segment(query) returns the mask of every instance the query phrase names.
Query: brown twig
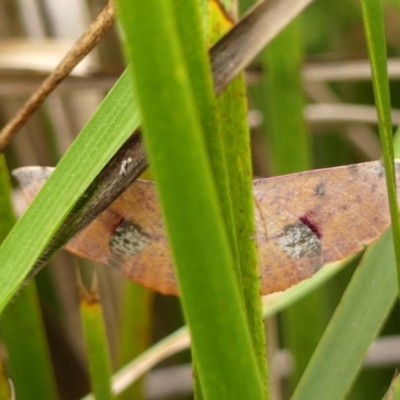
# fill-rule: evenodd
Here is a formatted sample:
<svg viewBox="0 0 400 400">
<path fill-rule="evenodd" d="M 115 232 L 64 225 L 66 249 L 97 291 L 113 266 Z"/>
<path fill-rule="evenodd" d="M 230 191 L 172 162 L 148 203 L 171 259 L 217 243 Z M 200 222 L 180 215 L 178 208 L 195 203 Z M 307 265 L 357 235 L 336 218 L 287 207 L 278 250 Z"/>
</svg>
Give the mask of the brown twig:
<svg viewBox="0 0 400 400">
<path fill-rule="evenodd" d="M 56 68 L 44 81 L 38 89 L 28 100 L 13 119 L 4 127 L 0 133 L 0 153 L 7 146 L 15 135 L 21 128 L 35 111 L 39 108 L 47 97 L 73 69 L 95 46 L 112 26 L 115 20 L 115 10 L 112 0 L 110 0 L 80 39 L 71 49 Z"/>
</svg>

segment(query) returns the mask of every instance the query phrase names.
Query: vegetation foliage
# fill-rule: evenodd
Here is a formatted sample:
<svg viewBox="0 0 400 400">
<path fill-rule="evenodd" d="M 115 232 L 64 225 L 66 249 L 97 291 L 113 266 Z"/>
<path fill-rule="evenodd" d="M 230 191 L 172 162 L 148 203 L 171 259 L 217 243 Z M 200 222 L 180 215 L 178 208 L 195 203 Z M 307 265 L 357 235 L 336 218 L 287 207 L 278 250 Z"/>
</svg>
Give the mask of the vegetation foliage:
<svg viewBox="0 0 400 400">
<path fill-rule="evenodd" d="M 31 399 L 62 399 L 95 398 L 147 399 L 142 378 L 159 360 L 175 355 L 158 370 L 191 362 L 194 370 L 194 395 L 196 399 L 386 399 L 398 391 L 398 378 L 391 384 L 394 371 L 389 363 L 373 368 L 362 365 L 373 342 L 391 334 L 398 340 L 398 307 L 392 310 L 398 296 L 400 236 L 393 156 L 400 155 L 400 136 L 391 137 L 398 118 L 393 110 L 399 101 L 397 82 L 387 71 L 386 51 L 395 60 L 400 50 L 396 32 L 400 11 L 398 0 L 346 2 L 340 5 L 331 0 L 316 1 L 282 31 L 221 94 L 215 95 L 208 50 L 253 4 L 252 0 L 233 1 L 201 0 L 117 0 L 116 5 L 120 31 L 101 42 L 99 51 L 114 51 L 119 43 L 119 71 L 125 61 L 129 65 L 105 96 L 103 89 L 94 88 L 103 100 L 59 161 L 58 136 L 51 109 L 40 110 L 36 128 L 44 133 L 40 139 L 42 151 L 38 160 L 57 159 L 57 168 L 21 219 L 16 219 L 9 170 L 28 163 L 22 141 L 15 140 L 0 160 L 0 399 Z M 261 299 L 254 221 L 253 177 L 279 175 L 316 168 L 350 164 L 379 158 L 383 154 L 393 227 L 361 255 L 324 268 L 310 280 L 284 292 Z M 64 254 L 56 259 L 25 286 L 26 277 L 89 185 L 140 124 L 151 169 L 147 173 L 156 183 L 180 291 L 180 300 L 153 294 L 124 280 L 111 270 Z M 54 94 L 67 105 L 80 96 L 68 88 L 74 77 L 65 82 L 66 94 Z M 286 349 L 293 361 L 278 369 L 276 360 Z M 2 123 L 11 116 L 0 98 Z M 187 331 L 191 338 L 191 353 L 175 354 L 189 346 Z M 102 72 L 106 75 L 111 60 L 104 57 Z M 193 398 L 191 391 L 178 398 Z M 362 110 L 351 106 L 368 104 Z M 92 76 L 81 77 L 80 84 Z M 74 113 L 65 113 L 73 121 Z"/>
</svg>

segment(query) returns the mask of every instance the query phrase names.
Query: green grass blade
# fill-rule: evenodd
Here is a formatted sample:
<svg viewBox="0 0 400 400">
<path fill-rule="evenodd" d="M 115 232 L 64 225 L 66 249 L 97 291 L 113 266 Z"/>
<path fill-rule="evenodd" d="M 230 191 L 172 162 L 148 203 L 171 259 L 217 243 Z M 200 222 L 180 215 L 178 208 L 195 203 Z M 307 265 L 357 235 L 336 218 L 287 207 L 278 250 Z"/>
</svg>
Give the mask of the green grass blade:
<svg viewBox="0 0 400 400">
<path fill-rule="evenodd" d="M 110 355 L 108 349 L 108 342 L 103 317 L 102 307 L 99 299 L 99 295 L 95 284 L 88 293 L 81 282 L 80 287 L 80 310 L 82 325 L 88 360 L 92 387 L 96 400 L 109 400 L 113 399 L 111 387 L 111 376 L 112 376 Z"/>
<path fill-rule="evenodd" d="M 291 400 L 301 400 L 322 398 L 326 400 L 336 400 L 343 399 L 348 391 L 362 363 L 364 357 L 369 347 L 384 321 L 393 304 L 397 291 L 395 272 L 393 264 L 394 260 L 393 246 L 391 232 L 387 231 L 377 243 L 367 249 L 362 261 L 347 289 L 312 359 Z"/>
<path fill-rule="evenodd" d="M 383 17 L 382 2 L 375 0 L 361 0 L 364 26 L 372 74 L 372 79 L 375 101 L 379 122 L 379 130 L 387 185 L 389 205 L 393 231 L 393 237 L 397 270 L 399 291 L 400 289 L 400 220 L 398 214 L 398 203 L 397 198 L 394 159 L 393 141 L 392 137 L 393 133 L 391 118 L 391 111 L 389 85 L 387 70 L 386 43 Z"/>
<path fill-rule="evenodd" d="M 123 366 L 147 349 L 150 343 L 152 321 L 151 321 L 154 292 L 140 286 L 129 281 L 125 281 L 123 286 L 122 307 L 120 321 L 120 328 L 118 345 L 119 365 Z M 143 381 L 141 380 L 120 395 L 119 400 L 129 400 L 133 398 L 137 400 L 144 399 L 143 388 Z"/>
<path fill-rule="evenodd" d="M 39 392 L 42 399 L 51 400 L 58 398 L 46 337 L 40 311 L 39 302 L 35 285 L 32 281 L 18 297 L 18 298 L 9 305 L 2 316 L 0 325 L 1 333 L 8 350 L 10 371 L 17 398 L 29 399 L 33 400 L 36 399 Z"/>
<path fill-rule="evenodd" d="M 255 233 L 254 210 L 254 201 L 252 189 L 252 172 L 250 142 L 247 114 L 247 94 L 243 75 L 241 74 L 217 97 L 217 106 L 219 121 L 219 130 L 223 140 L 224 148 L 223 153 L 226 159 L 229 182 L 228 195 L 232 200 L 227 204 L 233 211 L 234 221 L 227 224 L 227 230 L 232 232 L 231 241 L 235 243 L 233 247 L 237 262 L 239 278 L 244 295 L 248 322 L 263 384 L 265 398 L 269 397 L 266 357 L 265 331 L 262 319 L 262 306 L 260 296 L 260 279 L 257 267 L 258 259 L 256 244 L 252 238 Z M 210 6 L 209 17 L 209 40 L 214 43 L 231 28 L 232 23 L 218 7 Z"/>
<path fill-rule="evenodd" d="M 76 202 L 104 166 L 138 125 L 139 119 L 132 106 L 135 100 L 131 83 L 130 72 L 126 72 L 117 83 L 61 161 L 52 175 L 24 215 L 18 222 L 0 249 L 0 313 L 18 289 L 55 232 Z"/>
<path fill-rule="evenodd" d="M 163 1 L 120 0 L 119 4 L 119 15 L 127 41 L 126 46 L 127 54 L 131 64 L 143 119 L 144 136 L 159 192 L 168 235 L 177 273 L 184 312 L 192 335 L 192 347 L 205 398 L 243 398 L 262 399 L 261 382 L 252 349 L 249 332 L 245 322 L 245 315 L 234 273 L 234 264 L 220 211 L 199 123 L 197 119 L 173 20 L 172 8 L 169 2 Z M 176 18 L 185 17 L 177 13 Z"/>
<path fill-rule="evenodd" d="M 218 110 L 220 114 L 220 127 L 224 139 L 227 162 L 229 166 L 229 181 L 235 219 L 235 227 L 242 288 L 244 295 L 248 322 L 252 336 L 254 350 L 256 355 L 265 390 L 264 396 L 268 399 L 267 367 L 266 362 L 264 325 L 262 319 L 262 306 L 260 296 L 260 278 L 258 268 L 258 257 L 256 244 L 253 238 L 255 233 L 254 210 L 254 200 L 252 188 L 252 172 L 247 114 L 246 90 L 243 76 L 238 76 L 218 98 Z"/>
<path fill-rule="evenodd" d="M 57 398 L 57 392 L 44 328 L 36 290 L 35 283 L 31 282 L 28 286 L 8 308 L 0 320 L 0 327 L 2 338 L 7 348 L 9 359 L 9 369 L 18 398 L 33 399 L 41 392 L 41 398 L 51 400 Z M 15 221 L 11 201 L 11 190 L 8 173 L 4 157 L 0 154 L 0 218 L 1 222 L 0 233 L 0 243 L 4 240 L 6 235 L 11 229 Z M 34 363 L 35 368 L 31 368 Z"/>
</svg>

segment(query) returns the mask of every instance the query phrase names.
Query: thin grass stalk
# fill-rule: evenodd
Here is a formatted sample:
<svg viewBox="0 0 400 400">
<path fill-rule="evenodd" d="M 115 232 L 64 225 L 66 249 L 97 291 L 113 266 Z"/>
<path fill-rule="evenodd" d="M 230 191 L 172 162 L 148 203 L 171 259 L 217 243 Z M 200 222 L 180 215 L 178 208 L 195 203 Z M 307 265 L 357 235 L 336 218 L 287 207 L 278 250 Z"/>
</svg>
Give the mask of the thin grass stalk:
<svg viewBox="0 0 400 400">
<path fill-rule="evenodd" d="M 112 374 L 111 363 L 108 346 L 108 342 L 104 322 L 102 308 L 97 287 L 96 278 L 94 278 L 92 286 L 89 293 L 84 287 L 82 283 L 79 284 L 80 302 L 79 306 L 86 350 L 89 366 L 92 389 L 95 396 L 96 400 L 109 400 L 113 399 L 111 387 L 111 380 Z"/>
<path fill-rule="evenodd" d="M 57 397 L 56 384 L 52 369 L 49 351 L 35 284 L 31 282 L 14 302 L 10 304 L 0 321 L 0 329 L 3 340 L 7 348 L 9 359 L 9 370 L 17 395 L 21 398 L 28 399 L 34 399 L 36 393 L 41 393 L 41 398 L 51 400 Z M 0 155 L 0 244 L 15 223 L 15 218 L 11 202 L 11 189 L 7 167 L 4 156 Z M 34 362 L 35 368 L 30 368 Z"/>
<path fill-rule="evenodd" d="M 140 286 L 129 281 L 123 283 L 123 294 L 121 304 L 121 314 L 118 346 L 119 364 L 121 367 L 128 363 L 148 348 L 151 338 L 151 329 L 152 323 L 151 319 L 154 296 L 154 292 Z M 117 398 L 121 400 L 128 400 L 133 398 L 137 400 L 144 399 L 143 386 L 143 378 Z"/>
<path fill-rule="evenodd" d="M 228 169 L 229 185 L 229 192 L 232 199 L 234 222 L 232 229 L 234 233 L 233 238 L 236 242 L 238 271 L 240 282 L 245 300 L 246 314 L 252 337 L 254 351 L 256 355 L 263 384 L 265 399 L 269 397 L 266 357 L 266 347 L 260 295 L 260 282 L 258 266 L 258 260 L 256 244 L 253 238 L 255 234 L 254 211 L 254 200 L 252 190 L 252 173 L 250 143 L 247 116 L 247 94 L 243 75 L 239 75 L 217 98 L 217 108 L 219 120 L 219 128 L 223 141 Z M 232 27 L 232 22 L 222 7 L 216 1 L 209 1 L 209 39 L 213 44 Z"/>
<path fill-rule="evenodd" d="M 14 302 L 9 305 L 2 316 L 0 324 L 1 334 L 8 351 L 9 357 L 9 370 L 15 390 L 17 398 L 21 398 L 29 400 L 37 399 L 37 393 L 41 393 L 41 398 L 48 400 L 58 399 L 55 378 L 53 372 L 47 340 L 41 313 L 37 291 L 34 282 L 31 282 L 18 297 Z"/>
<path fill-rule="evenodd" d="M 387 63 L 385 34 L 382 5 L 381 0 L 361 0 L 364 27 L 372 75 L 372 80 L 374 92 L 375 102 L 377 109 L 379 124 L 379 130 L 388 194 L 389 205 L 392 224 L 393 237 L 396 263 L 398 284 L 400 294 L 400 221 L 398 213 L 398 205 L 396 187 L 396 178 L 394 162 L 393 137 L 393 132 L 391 118 L 391 112 L 389 83 L 387 71 Z"/>
<path fill-rule="evenodd" d="M 245 302 L 247 319 L 252 336 L 254 352 L 255 352 L 264 386 L 264 398 L 269 398 L 268 381 L 268 371 L 266 361 L 266 344 L 262 314 L 262 306 L 260 294 L 260 280 L 257 249 L 254 237 L 256 229 L 254 219 L 254 199 L 252 189 L 252 172 L 247 113 L 246 91 L 244 77 L 241 75 L 233 81 L 218 99 L 218 109 L 220 113 L 220 123 L 226 149 L 227 160 L 230 167 L 229 172 L 230 192 L 232 197 L 235 219 L 235 227 L 237 242 L 241 281 Z"/>
<path fill-rule="evenodd" d="M 138 92 L 143 121 L 144 136 L 157 184 L 181 293 L 183 309 L 191 331 L 193 351 L 199 373 L 202 391 L 205 398 L 262 398 L 261 383 L 251 343 L 234 271 L 234 263 L 218 205 L 217 196 L 206 154 L 200 126 L 193 103 L 193 99 L 173 20 L 172 6 L 169 2 L 155 0 L 147 2 L 136 1 L 119 1 L 119 14 L 127 41 L 126 46 L 128 58 L 131 62 L 135 85 Z M 175 106 L 171 110 L 172 98 Z M 185 16 L 176 14 L 177 19 Z"/>
</svg>

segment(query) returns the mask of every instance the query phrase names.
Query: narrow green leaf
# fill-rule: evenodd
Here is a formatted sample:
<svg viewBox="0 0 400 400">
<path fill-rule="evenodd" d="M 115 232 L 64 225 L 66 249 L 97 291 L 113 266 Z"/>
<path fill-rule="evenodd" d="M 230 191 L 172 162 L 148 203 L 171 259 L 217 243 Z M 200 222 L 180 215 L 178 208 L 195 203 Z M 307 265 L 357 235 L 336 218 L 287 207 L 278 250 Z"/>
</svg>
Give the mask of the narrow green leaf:
<svg viewBox="0 0 400 400">
<path fill-rule="evenodd" d="M 52 175 L 24 215 L 18 222 L 0 249 L 0 313 L 16 292 L 57 229 L 74 205 L 107 162 L 121 146 L 138 125 L 139 119 L 132 106 L 135 100 L 131 83 L 130 71 L 124 73 L 61 161 Z"/>
<path fill-rule="evenodd" d="M 37 393 L 41 394 L 41 399 L 52 400 L 58 398 L 55 382 L 55 378 L 53 374 L 47 342 L 43 324 L 41 317 L 39 303 L 35 285 L 31 282 L 18 297 L 18 298 L 9 305 L 2 316 L 0 325 L 1 333 L 8 350 L 10 371 L 17 398 L 22 398 L 28 400 L 32 400 L 37 399 Z"/>
<path fill-rule="evenodd" d="M 398 205 L 396 187 L 396 181 L 394 161 L 393 139 L 392 138 L 393 132 L 391 118 L 391 111 L 389 85 L 387 70 L 386 45 L 382 6 L 381 0 L 361 0 L 364 26 L 372 74 L 372 79 L 375 101 L 379 122 L 379 130 L 387 185 L 389 205 L 393 231 L 393 237 L 397 270 L 397 275 L 399 290 L 400 292 L 400 221 L 398 213 Z"/>
<path fill-rule="evenodd" d="M 125 281 L 123 286 L 122 305 L 122 310 L 120 320 L 120 328 L 118 345 L 119 363 L 121 367 L 131 361 L 148 348 L 151 340 L 151 329 L 152 323 L 151 321 L 154 292 L 140 286 L 129 281 Z M 118 398 L 121 400 L 129 400 L 134 398 L 136 400 L 144 399 L 143 386 L 143 381 L 141 380 L 131 387 Z"/>
<path fill-rule="evenodd" d="M 362 363 L 364 356 L 391 308 L 397 291 L 395 271 L 393 264 L 394 258 L 392 239 L 390 229 L 382 237 L 378 242 L 368 248 L 336 311 L 291 400 L 301 400 L 322 398 L 326 400 L 336 400 L 343 399 L 348 391 Z"/>
<path fill-rule="evenodd" d="M 219 120 L 219 130 L 224 146 L 223 153 L 226 159 L 229 186 L 227 190 L 230 201 L 229 206 L 232 210 L 234 220 L 227 225 L 228 232 L 231 232 L 231 241 L 237 265 L 239 281 L 244 295 L 247 319 L 252 337 L 254 351 L 256 355 L 264 390 L 264 399 L 269 398 L 268 379 L 266 356 L 265 331 L 262 316 L 262 306 L 260 296 L 260 279 L 258 271 L 258 258 L 256 244 L 252 239 L 255 233 L 254 210 L 254 201 L 252 189 L 252 174 L 250 142 L 247 113 L 247 94 L 243 75 L 241 74 L 217 97 L 217 108 Z M 233 26 L 225 11 L 215 3 L 210 2 L 209 9 L 209 39 L 212 44 L 218 40 Z"/>
<path fill-rule="evenodd" d="M 256 230 L 254 219 L 254 201 L 252 185 L 252 172 L 249 135 L 247 117 L 247 106 L 245 85 L 243 76 L 238 76 L 218 98 L 218 110 L 220 114 L 220 125 L 224 140 L 229 172 L 230 191 L 232 199 L 235 221 L 235 227 L 242 288 L 244 295 L 248 322 L 252 336 L 253 346 L 259 366 L 260 373 L 264 382 L 265 393 L 263 398 L 268 398 L 268 384 L 266 358 L 265 332 L 262 316 L 262 307 L 260 295 L 260 279 L 258 267 L 258 257 L 256 243 L 253 239 Z"/>
<path fill-rule="evenodd" d="M 118 1 L 120 18 L 127 39 L 126 48 L 131 65 L 142 114 L 145 140 L 158 188 L 170 244 L 177 272 L 183 308 L 192 336 L 192 348 L 199 373 L 202 391 L 205 398 L 241 398 L 262 399 L 262 394 L 260 378 L 252 350 L 249 332 L 245 322 L 245 315 L 234 273 L 234 263 L 218 205 L 217 196 L 191 94 L 184 63 L 179 47 L 170 3 L 162 0 L 143 1 L 139 0 L 122 1 Z M 183 17 L 177 13 L 176 18 Z"/>
<path fill-rule="evenodd" d="M 87 353 L 89 365 L 92 387 L 96 400 L 109 400 L 113 399 L 111 388 L 111 378 L 112 374 L 111 367 L 111 363 L 108 348 L 108 343 L 104 324 L 102 308 L 99 298 L 98 292 L 95 283 L 89 293 L 84 289 L 82 284 L 80 284 L 80 309 L 82 325 Z"/>
<path fill-rule="evenodd" d="M 0 327 L 2 338 L 7 348 L 9 359 L 9 369 L 15 389 L 17 398 L 32 399 L 37 398 L 37 393 L 41 393 L 41 399 L 50 400 L 57 398 L 56 386 L 51 365 L 50 356 L 35 284 L 33 280 L 7 309 L 0 319 Z M 5 236 L 11 229 L 15 221 L 11 201 L 11 190 L 8 173 L 4 157 L 0 154 L 0 218 L 1 222 L 0 233 L 0 243 L 4 240 Z M 30 367 L 34 364 L 35 368 Z"/>
</svg>

